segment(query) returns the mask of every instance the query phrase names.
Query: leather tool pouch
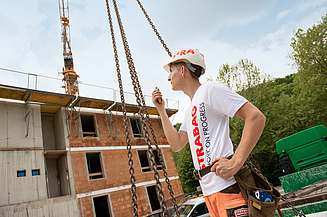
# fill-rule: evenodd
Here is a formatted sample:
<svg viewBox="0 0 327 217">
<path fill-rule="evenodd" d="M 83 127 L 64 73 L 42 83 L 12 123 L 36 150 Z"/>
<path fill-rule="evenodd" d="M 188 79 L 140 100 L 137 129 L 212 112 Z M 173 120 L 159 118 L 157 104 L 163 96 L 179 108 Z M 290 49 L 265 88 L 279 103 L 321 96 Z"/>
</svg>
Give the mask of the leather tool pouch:
<svg viewBox="0 0 327 217">
<path fill-rule="evenodd" d="M 249 217 L 271 217 L 275 216 L 275 212 L 281 197 L 281 196 L 278 190 L 272 187 L 272 186 L 266 179 L 263 175 L 259 174 L 253 170 L 252 170 L 245 164 L 237 173 L 234 177 L 236 180 L 241 190 L 243 196 L 248 205 Z M 273 201 L 271 202 L 263 202 L 257 199 L 253 193 L 258 190 L 261 191 L 265 191 L 272 197 Z"/>
</svg>

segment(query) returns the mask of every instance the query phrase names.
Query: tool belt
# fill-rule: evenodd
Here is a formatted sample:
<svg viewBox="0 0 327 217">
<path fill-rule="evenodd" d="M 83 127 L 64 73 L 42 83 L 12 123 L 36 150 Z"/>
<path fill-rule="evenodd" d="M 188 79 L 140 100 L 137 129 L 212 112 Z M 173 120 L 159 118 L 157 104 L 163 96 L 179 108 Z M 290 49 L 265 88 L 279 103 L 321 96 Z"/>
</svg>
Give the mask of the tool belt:
<svg viewBox="0 0 327 217">
<path fill-rule="evenodd" d="M 275 216 L 275 212 L 277 208 L 279 202 L 281 198 L 281 195 L 278 190 L 273 187 L 261 173 L 261 172 L 252 166 L 248 166 L 246 163 L 234 176 L 235 180 L 236 180 L 240 190 L 248 206 L 249 216 L 252 217 L 271 217 Z M 268 193 L 272 197 L 273 201 L 271 202 L 264 202 L 257 199 L 254 192 L 258 191 L 264 191 Z M 210 172 L 212 165 L 211 165 L 202 169 L 193 171 L 193 174 L 196 180 L 201 180 L 202 176 L 203 177 Z M 229 187 L 222 191 L 229 189 Z M 230 156 L 229 159 L 233 156 Z"/>
<path fill-rule="evenodd" d="M 197 180 L 201 180 L 203 176 L 204 176 L 211 172 L 211 169 L 213 165 L 209 165 L 209 166 L 203 168 L 199 170 L 196 170 L 196 168 L 193 172 L 193 175 L 196 181 Z"/>
</svg>

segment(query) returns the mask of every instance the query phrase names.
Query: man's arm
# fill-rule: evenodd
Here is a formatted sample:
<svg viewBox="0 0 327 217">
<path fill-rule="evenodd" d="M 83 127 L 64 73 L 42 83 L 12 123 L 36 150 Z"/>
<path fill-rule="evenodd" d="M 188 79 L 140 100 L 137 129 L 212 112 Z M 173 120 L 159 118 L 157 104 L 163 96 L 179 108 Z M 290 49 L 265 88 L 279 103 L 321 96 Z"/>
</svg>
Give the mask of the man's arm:
<svg viewBox="0 0 327 217">
<path fill-rule="evenodd" d="M 175 153 L 179 151 L 187 144 L 188 140 L 187 133 L 183 131 L 179 131 L 178 133 L 176 129 L 175 129 L 170 121 L 168 116 L 165 110 L 165 107 L 164 100 L 161 101 L 161 103 L 158 103 L 157 99 L 162 97 L 161 92 L 158 90 L 154 90 L 152 94 L 152 100 L 158 111 L 161 118 L 162 123 L 164 132 L 169 144 Z"/>
<path fill-rule="evenodd" d="M 236 174 L 243 165 L 247 158 L 250 154 L 260 137 L 263 131 L 265 123 L 266 118 L 261 112 L 260 110 L 253 105 L 251 103 L 247 102 L 236 112 L 235 116 L 239 117 L 245 121 L 245 125 L 244 126 L 241 140 L 231 160 L 224 158 L 218 158 L 213 161 L 214 166 L 212 167 L 211 171 L 224 178 L 230 177 Z"/>
</svg>

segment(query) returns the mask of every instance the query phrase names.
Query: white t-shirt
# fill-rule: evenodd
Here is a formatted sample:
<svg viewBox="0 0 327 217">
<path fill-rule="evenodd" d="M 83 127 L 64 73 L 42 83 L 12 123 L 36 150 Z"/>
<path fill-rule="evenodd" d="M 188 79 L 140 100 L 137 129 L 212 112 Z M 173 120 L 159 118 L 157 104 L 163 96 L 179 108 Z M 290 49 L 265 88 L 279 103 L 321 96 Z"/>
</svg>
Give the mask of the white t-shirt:
<svg viewBox="0 0 327 217">
<path fill-rule="evenodd" d="M 233 146 L 229 134 L 229 117 L 233 117 L 235 114 L 247 101 L 246 99 L 233 91 L 225 85 L 218 82 L 213 81 L 201 85 L 196 92 L 189 106 L 186 111 L 183 123 L 182 124 L 180 130 L 187 132 L 192 154 L 193 161 L 195 169 L 200 169 L 206 166 L 209 166 L 214 159 L 220 157 L 227 157 L 233 154 Z M 204 195 L 207 196 L 222 190 L 236 183 L 234 176 L 227 179 L 217 176 L 213 173 L 209 173 L 200 180 L 201 187 Z"/>
</svg>

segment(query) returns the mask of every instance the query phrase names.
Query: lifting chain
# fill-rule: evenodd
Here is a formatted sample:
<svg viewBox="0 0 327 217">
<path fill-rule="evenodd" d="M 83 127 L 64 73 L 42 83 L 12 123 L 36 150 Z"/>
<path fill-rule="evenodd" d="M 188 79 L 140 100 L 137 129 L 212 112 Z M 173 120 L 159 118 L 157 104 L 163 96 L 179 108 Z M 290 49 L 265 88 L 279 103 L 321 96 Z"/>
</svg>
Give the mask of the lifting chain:
<svg viewBox="0 0 327 217">
<path fill-rule="evenodd" d="M 114 33 L 114 29 L 113 27 L 111 14 L 108 0 L 106 0 L 106 3 L 108 15 L 111 34 L 113 47 L 116 66 L 118 80 L 119 84 L 120 94 L 122 105 L 123 116 L 124 122 L 125 131 L 126 139 L 128 154 L 127 153 L 128 159 L 129 170 L 130 176 L 131 186 L 133 206 L 134 213 L 133 217 L 138 217 L 138 213 L 137 198 L 136 191 L 135 178 L 134 173 L 132 156 L 130 140 L 128 126 L 128 122 L 125 104 L 124 94 L 122 81 L 118 56 L 117 48 Z"/>
<path fill-rule="evenodd" d="M 167 210 L 165 202 L 159 175 L 156 164 L 155 159 L 151 145 L 151 142 L 149 138 L 149 135 L 146 124 L 146 120 L 144 116 L 146 110 L 145 106 L 145 102 L 135 68 L 126 37 L 122 24 L 117 5 L 115 0 L 113 0 L 113 3 L 119 27 L 127 61 L 130 72 L 135 94 L 139 108 L 139 114 L 141 118 L 143 130 L 145 134 L 146 139 L 151 160 L 151 164 L 154 171 L 154 177 L 156 180 L 157 188 L 159 196 L 161 206 L 163 210 L 164 215 L 167 215 Z M 132 186 L 133 207 L 134 209 L 134 216 L 137 216 L 137 206 L 135 188 L 133 192 L 133 183 L 135 187 L 134 169 L 132 168 L 133 163 L 130 149 L 131 147 L 129 140 L 128 131 L 127 118 L 124 113 L 124 122 L 126 137 L 126 141 L 128 141 L 128 145 L 127 145 L 129 161 Z M 115 53 L 116 65 L 118 69 L 119 67 L 118 56 L 115 42 L 109 5 L 107 0 L 107 5 L 109 20 Z M 123 98 L 122 83 L 120 74 L 120 70 L 117 70 L 119 83 L 120 87 L 120 92 L 123 106 L 124 104 Z M 142 98 L 143 106 L 141 103 L 141 98 Z M 124 112 L 127 110 L 124 108 Z M 147 118 L 149 117 L 147 114 Z"/>
<path fill-rule="evenodd" d="M 127 62 L 131 77 L 134 89 L 136 99 L 139 109 L 140 116 L 142 123 L 142 125 L 146 140 L 148 146 L 148 150 L 150 154 L 151 164 L 153 168 L 154 172 L 154 177 L 156 181 L 156 187 L 157 187 L 160 205 L 163 211 L 164 215 L 167 215 L 167 210 L 166 205 L 164 200 L 164 196 L 162 190 L 162 186 L 160 182 L 160 179 L 159 174 L 157 170 L 157 165 L 156 165 L 152 147 L 151 148 L 151 143 L 145 122 L 144 115 L 144 108 L 141 103 L 140 96 L 143 97 L 138 80 L 134 64 L 125 33 L 123 27 L 118 8 L 116 1 L 117 0 L 112 0 L 114 7 L 120 32 L 120 33 L 124 48 Z"/>
<path fill-rule="evenodd" d="M 160 35 L 152 21 L 149 16 L 145 10 L 143 6 L 139 0 L 136 0 L 138 4 L 143 12 L 146 18 L 156 35 L 166 51 L 168 54 L 170 58 L 172 55 L 169 49 Z"/>
<path fill-rule="evenodd" d="M 156 149 L 157 151 L 158 149 L 158 154 L 159 160 L 161 165 L 163 165 L 163 173 L 172 199 L 173 205 L 177 215 L 178 216 L 180 215 L 174 194 L 169 180 L 168 175 L 164 166 L 165 165 L 162 156 L 162 154 L 158 146 L 158 145 L 154 131 L 152 127 L 151 121 L 147 110 L 145 110 L 146 114 L 146 118 L 148 121 L 149 126 Z M 146 18 L 148 22 L 152 28 L 156 35 L 159 40 L 163 46 L 170 58 L 172 55 L 168 47 L 162 38 L 159 33 L 148 14 L 143 6 L 140 1 L 141 0 L 136 0 Z M 144 98 L 142 98 L 142 102 L 144 107 L 145 107 L 145 103 Z"/>
<path fill-rule="evenodd" d="M 158 145 L 145 103 L 144 97 L 141 88 L 135 68 L 132 57 L 119 13 L 117 5 L 115 0 L 113 0 L 113 3 L 123 43 L 126 57 L 131 76 L 135 94 L 139 108 L 139 113 L 142 123 L 143 130 L 144 132 L 148 147 L 148 152 L 150 153 L 151 165 L 154 172 L 154 177 L 156 180 L 158 195 L 160 200 L 160 204 L 163 210 L 164 215 L 167 215 L 167 210 L 162 190 L 162 186 L 160 182 L 160 178 L 158 173 L 154 155 L 153 150 L 149 136 L 146 123 L 148 123 L 155 145 L 161 165 L 163 165 L 163 173 L 174 204 L 174 208 L 179 216 L 178 208 L 176 202 L 172 188 L 169 181 L 168 175 L 165 168 L 161 152 Z M 130 179 L 132 184 L 131 189 L 133 202 L 134 216 L 138 216 L 137 211 L 137 201 L 135 181 L 131 148 L 125 104 L 123 89 L 116 44 L 113 27 L 112 20 L 108 0 L 106 0 L 107 8 L 112 39 L 115 57 L 116 66 L 121 98 L 124 117 L 124 122 L 126 138 L 128 153 L 128 163 L 130 167 L 129 171 L 131 175 Z M 171 56 L 171 53 L 159 34 L 146 12 L 144 8 L 138 0 L 139 5 L 146 16 L 149 22 L 156 34 L 159 39 L 163 45 L 169 56 Z"/>
</svg>

